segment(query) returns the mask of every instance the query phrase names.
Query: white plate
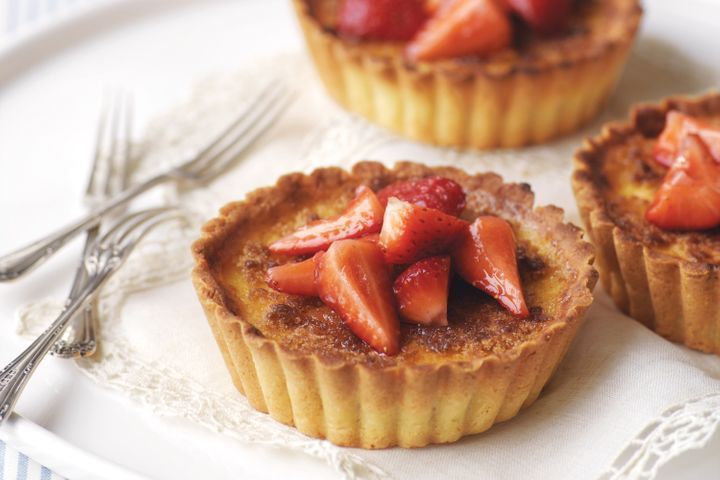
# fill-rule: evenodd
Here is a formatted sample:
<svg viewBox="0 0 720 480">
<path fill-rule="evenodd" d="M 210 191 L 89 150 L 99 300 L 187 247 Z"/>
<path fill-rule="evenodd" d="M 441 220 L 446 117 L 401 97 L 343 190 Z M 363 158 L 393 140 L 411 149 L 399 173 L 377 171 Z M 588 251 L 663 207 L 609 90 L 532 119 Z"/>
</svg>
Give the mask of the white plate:
<svg viewBox="0 0 720 480">
<path fill-rule="evenodd" d="M 29 35 L 0 50 L 0 216 L 3 220 L 0 251 L 6 252 L 81 213 L 80 197 L 89 164 L 93 130 L 104 85 L 130 85 L 137 96 L 139 132 L 145 119 L 182 99 L 197 80 L 215 72 L 234 71 L 267 53 L 300 50 L 299 36 L 287 2 L 279 0 L 222 2 L 157 1 L 153 2 L 113 1 Z M 49 357 L 40 367 L 16 408 L 23 418 L 16 417 L 0 434 L 2 439 L 61 474 L 73 478 L 134 478 L 134 471 L 153 478 L 267 478 L 281 477 L 338 478 L 336 473 L 319 461 L 300 454 L 241 444 L 192 425 L 156 417 L 139 406 L 90 382 L 68 362 Z M 77 241 L 40 270 L 16 282 L 0 285 L 0 364 L 6 364 L 25 344 L 14 333 L 14 309 L 33 298 L 65 295 L 80 248 Z"/>
<path fill-rule="evenodd" d="M 103 85 L 130 84 L 138 96 L 140 122 L 184 97 L 194 80 L 214 72 L 233 71 L 266 54 L 303 48 L 287 0 L 247 0 L 231 2 L 134 2 L 110 1 L 105 7 L 93 9 L 0 50 L 0 217 L 3 223 L 0 252 L 6 252 L 33 239 L 81 212 L 80 200 L 92 145 L 92 133 Z M 69 362 L 50 358 L 42 364 L 18 406 L 19 416 L 0 432 L 0 437 L 59 473 L 74 478 L 136 478 L 134 472 L 155 478 L 336 478 L 336 474 L 319 461 L 299 454 L 242 444 L 186 423 L 156 416 L 119 395 L 100 388 L 78 373 Z M 77 242 L 29 277 L 0 287 L 0 366 L 22 349 L 23 343 L 13 332 L 13 310 L 23 303 L 49 295 L 63 296 L 80 249 Z M 708 24 L 720 28 L 720 8 L 711 0 L 694 0 L 692 10 L 671 0 L 656 0 L 649 3 L 646 19 L 657 41 L 670 42 L 689 58 L 716 57 L 717 40 L 699 50 Z M 663 467 L 662 478 L 710 478 L 720 470 L 720 436 L 716 436 L 705 449 L 682 456 Z M 677 65 L 677 74 L 682 74 L 682 65 Z"/>
</svg>

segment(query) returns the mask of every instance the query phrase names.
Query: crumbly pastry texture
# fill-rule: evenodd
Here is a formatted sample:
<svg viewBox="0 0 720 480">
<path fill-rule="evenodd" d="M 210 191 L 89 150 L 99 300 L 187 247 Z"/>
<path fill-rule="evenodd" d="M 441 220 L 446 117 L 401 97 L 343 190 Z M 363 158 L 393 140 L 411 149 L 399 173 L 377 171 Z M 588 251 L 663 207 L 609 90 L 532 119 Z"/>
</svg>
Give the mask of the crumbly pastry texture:
<svg viewBox="0 0 720 480">
<path fill-rule="evenodd" d="M 720 232 L 716 229 L 700 232 L 665 232 L 644 220 L 644 213 L 663 177 L 663 171 L 653 166 L 652 146 L 663 128 L 667 111 L 676 110 L 717 123 L 720 119 L 720 94 L 712 93 L 696 98 L 670 98 L 656 105 L 641 105 L 632 110 L 629 121 L 606 125 L 599 136 L 587 141 L 574 157 L 573 187 L 580 212 L 590 237 L 597 249 L 597 260 L 603 286 L 621 310 L 668 339 L 705 352 L 720 353 Z"/>
<path fill-rule="evenodd" d="M 634 40 L 642 13 L 638 0 L 589 0 L 578 5 L 569 35 L 547 40 L 531 36 L 514 49 L 506 49 L 486 59 L 461 59 L 430 63 L 411 64 L 405 61 L 399 45 L 373 42 L 355 42 L 339 37 L 333 29 L 333 16 L 338 2 L 331 0 L 293 0 L 298 19 L 317 71 L 328 92 L 340 105 L 380 125 L 410 138 L 438 145 L 483 149 L 499 147 L 514 147 L 543 142 L 575 130 L 595 116 L 613 90 Z"/>
<path fill-rule="evenodd" d="M 559 363 L 580 326 L 584 312 L 592 302 L 591 290 L 598 276 L 592 266 L 593 250 L 576 227 L 562 222 L 562 210 L 555 207 L 532 208 L 533 197 L 527 185 L 505 184 L 494 174 L 468 175 L 454 168 L 432 168 L 405 162 L 390 170 L 375 162 L 361 162 L 349 173 L 336 168 L 318 169 L 309 175 L 293 174 L 282 177 L 275 186 L 251 192 L 244 201 L 225 206 L 218 217 L 205 225 L 202 238 L 192 246 L 196 264 L 193 274 L 195 287 L 234 382 L 254 407 L 311 436 L 326 438 L 336 444 L 366 448 L 417 447 L 433 443 L 453 442 L 465 435 L 481 432 L 516 415 L 520 409 L 533 403 Z M 562 271 L 529 294 L 548 311 L 544 323 L 524 336 L 512 334 L 512 325 L 506 323 L 507 333 L 492 332 L 508 345 L 485 351 L 479 348 L 422 356 L 417 351 L 426 352 L 405 335 L 399 356 L 391 357 L 343 346 L 332 348 L 314 345 L 309 349 L 284 341 L 288 331 L 278 332 L 260 321 L 266 310 L 255 316 L 256 305 L 235 303 L 234 295 L 221 274 L 223 253 L 246 226 L 271 211 L 292 203 L 310 192 L 334 191 L 341 184 L 382 182 L 433 174 L 447 176 L 460 182 L 469 192 L 469 204 L 503 215 L 518 229 L 518 236 L 542 250 L 541 256 Z"/>
<path fill-rule="evenodd" d="M 569 179 L 571 158 L 580 135 L 547 145 L 527 149 L 478 152 L 437 149 L 407 142 L 361 119 L 332 109 L 319 109 L 314 95 L 303 95 L 291 115 L 282 121 L 275 133 L 297 132 L 297 118 L 316 108 L 319 123 L 284 150 L 276 150 L 284 142 L 269 142 L 259 147 L 258 157 L 248 158 L 224 178 L 201 190 L 167 189 L 167 202 L 180 203 L 193 219 L 189 232 L 159 231 L 144 240 L 115 278 L 100 293 L 101 349 L 96 356 L 76 362 L 77 370 L 92 382 L 161 419 L 186 422 L 216 433 L 219 438 L 316 457 L 346 479 L 425 478 L 403 468 L 395 473 L 392 466 L 400 463 L 432 474 L 418 465 L 426 462 L 447 473 L 454 467 L 478 476 L 477 452 L 494 457 L 492 462 L 480 461 L 483 472 L 497 477 L 523 471 L 528 461 L 550 475 L 567 458 L 594 458 L 596 462 L 574 467 L 591 476 L 600 475 L 611 457 L 597 461 L 596 454 L 619 450 L 628 438 L 637 434 L 617 456 L 610 473 L 602 478 L 653 478 L 664 463 L 687 450 L 703 448 L 720 424 L 719 395 L 687 401 L 718 389 L 698 390 L 693 381 L 713 382 L 715 364 L 686 349 L 666 344 L 649 335 L 627 356 L 628 339 L 641 332 L 623 319 L 601 294 L 592 306 L 591 317 L 537 403 L 509 425 L 445 448 L 441 447 L 409 451 L 348 449 L 309 437 L 252 408 L 227 379 L 227 371 L 200 309 L 186 307 L 198 303 L 186 276 L 194 263 L 188 247 L 205 221 L 217 213 L 218 207 L 242 195 L 253 186 L 264 185 L 291 169 L 306 171 L 329 165 L 349 166 L 359 158 L 397 159 L 398 145 L 428 165 L 454 165 L 471 172 L 482 169 L 500 171 L 512 181 L 532 180 L 544 202 L 565 206 L 566 217 L 576 220 Z M 143 155 L 132 178 L 140 180 L 204 145 L 232 119 L 258 88 L 281 68 L 285 78 L 302 84 L 313 72 L 303 56 L 271 56 L 254 68 L 211 77 L 199 84 L 190 99 L 155 119 L 133 151 Z M 615 96 L 604 116 L 617 117 L 624 114 L 631 99 L 641 96 L 660 98 L 672 90 L 695 91 L 709 81 L 705 70 L 683 69 L 682 76 L 668 74 L 673 56 L 654 42 L 648 50 L 641 44 L 621 94 Z M 523 455 L 525 446 L 538 441 L 528 428 L 548 441 L 548 435 L 575 439 L 597 427 L 597 409 L 601 404 L 623 426 L 642 418 L 634 427 L 601 437 L 606 446 L 584 452 L 581 441 L 563 448 L 563 455 L 548 457 L 535 449 Z M 33 299 L 17 311 L 18 333 L 30 340 L 41 333 L 61 309 L 64 297 Z M 638 386 L 635 395 L 622 388 L 607 397 L 586 385 L 597 375 L 599 364 L 610 369 L 612 385 Z M 676 378 L 683 378 L 682 393 L 657 377 L 657 370 L 647 366 L 648 361 L 675 359 Z M 632 405 L 644 398 L 657 407 L 641 416 L 625 405 Z M 129 307 L 138 293 L 150 295 L 141 312 Z M 593 406 L 578 410 L 584 403 L 571 400 L 578 387 Z M 600 362 L 587 361 L 596 348 L 611 354 L 600 353 Z M 155 301 L 169 310 L 148 309 Z M 653 396 L 652 378 L 661 382 Z M 656 66 L 667 65 L 659 76 Z"/>
</svg>

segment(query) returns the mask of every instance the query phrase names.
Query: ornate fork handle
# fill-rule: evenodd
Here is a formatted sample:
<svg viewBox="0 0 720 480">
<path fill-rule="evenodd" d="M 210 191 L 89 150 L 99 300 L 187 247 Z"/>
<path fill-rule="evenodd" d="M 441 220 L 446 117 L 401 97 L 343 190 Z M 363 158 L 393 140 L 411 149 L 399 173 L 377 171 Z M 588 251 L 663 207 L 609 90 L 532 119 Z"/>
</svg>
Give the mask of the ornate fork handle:
<svg viewBox="0 0 720 480">
<path fill-rule="evenodd" d="M 120 206 L 125 204 L 153 187 L 171 179 L 175 178 L 172 174 L 164 173 L 153 177 L 145 182 L 127 190 L 115 197 L 103 203 L 96 209 L 52 234 L 29 245 L 4 256 L 0 257 L 0 281 L 7 281 L 16 279 L 35 266 L 45 261 L 70 240 L 87 229 L 99 223 L 103 216 Z"/>
<path fill-rule="evenodd" d="M 105 268 L 89 278 L 88 281 L 77 295 L 69 297 L 65 307 L 56 320 L 22 353 L 17 357 L 0 372 L 0 423 L 8 416 L 27 382 L 39 364 L 63 332 L 76 312 L 87 303 L 91 296 L 111 273 L 118 267 L 114 264 L 110 264 Z"/>
<path fill-rule="evenodd" d="M 226 126 L 219 135 L 203 148 L 186 158 L 175 167 L 125 191 L 102 205 L 87 215 L 79 219 L 55 233 L 36 242 L 0 258 L 0 281 L 8 281 L 19 277 L 51 256 L 71 238 L 88 228 L 98 223 L 104 215 L 153 187 L 167 181 L 205 182 L 211 180 L 228 169 L 239 155 L 247 151 L 261 135 L 270 128 L 295 97 L 294 93 L 288 89 L 278 79 L 273 79 L 264 86 L 260 92 L 238 116 Z"/>
</svg>

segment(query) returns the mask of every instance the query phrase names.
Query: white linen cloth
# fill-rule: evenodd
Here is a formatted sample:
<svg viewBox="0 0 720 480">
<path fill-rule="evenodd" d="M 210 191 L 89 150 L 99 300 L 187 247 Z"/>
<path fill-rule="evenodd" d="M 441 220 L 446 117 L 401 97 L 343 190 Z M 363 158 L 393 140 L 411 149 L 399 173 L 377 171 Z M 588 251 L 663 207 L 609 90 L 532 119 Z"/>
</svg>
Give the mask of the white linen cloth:
<svg viewBox="0 0 720 480">
<path fill-rule="evenodd" d="M 210 218 L 226 202 L 242 198 L 247 191 L 273 183 L 279 175 L 297 170 L 308 171 L 323 165 L 351 166 L 357 160 L 372 158 L 391 164 L 396 160 L 411 159 L 433 165 L 455 165 L 470 172 L 494 170 L 510 181 L 531 182 L 539 204 L 553 203 L 564 208 L 570 221 L 579 221 L 569 183 L 572 154 L 584 136 L 596 133 L 601 122 L 625 117 L 629 104 L 674 93 L 703 90 L 716 79 L 685 70 L 681 75 L 666 67 L 667 51 L 653 44 L 634 54 L 620 87 L 600 119 L 576 135 L 540 147 L 464 154 L 408 142 L 337 109 L 322 92 L 304 57 L 270 58 L 253 70 L 206 80 L 188 102 L 153 123 L 136 150 L 144 157 L 137 179 L 178 159 L 184 153 L 201 145 L 235 114 L 270 74 L 278 73 L 302 90 L 302 96 L 283 119 L 236 168 L 205 189 L 192 191 L 166 189 L 167 201 L 179 200 L 192 219 L 190 228 L 169 228 L 150 237 L 102 292 L 101 350 L 95 358 L 78 361 L 77 366 L 93 380 L 140 402 L 159 415 L 177 416 L 241 440 L 303 451 L 326 460 L 348 478 L 599 478 L 652 478 L 662 463 L 688 449 L 702 447 L 720 423 L 720 357 L 699 353 L 668 342 L 617 311 L 599 287 L 585 324 L 557 373 L 534 405 L 506 423 L 453 444 L 412 450 L 392 449 L 373 451 L 341 448 L 307 437 L 253 410 L 233 387 L 187 275 L 192 264 L 188 249 L 202 222 Z M 19 313 L 19 334 L 37 333 L 60 308 L 59 299 L 50 299 L 22 307 Z"/>
<path fill-rule="evenodd" d="M 46 24 L 56 16 L 67 12 L 71 6 L 77 8 L 79 4 L 83 4 L 93 0 L 83 0 L 72 5 L 69 0 L 49 1 L 0 0 L 0 54 L 10 44 L 30 30 L 36 27 L 38 23 Z M 27 456 L 23 453 L 0 441 L 0 480 L 63 480 L 61 477 Z"/>
</svg>

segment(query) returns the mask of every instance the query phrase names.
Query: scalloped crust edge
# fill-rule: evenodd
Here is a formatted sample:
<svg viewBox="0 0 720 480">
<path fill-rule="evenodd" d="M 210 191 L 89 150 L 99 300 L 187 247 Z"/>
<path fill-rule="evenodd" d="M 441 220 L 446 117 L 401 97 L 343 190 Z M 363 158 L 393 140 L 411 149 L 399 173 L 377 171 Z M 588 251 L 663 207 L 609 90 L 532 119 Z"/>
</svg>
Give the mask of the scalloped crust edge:
<svg viewBox="0 0 720 480">
<path fill-rule="evenodd" d="M 432 174 L 459 177 L 488 187 L 490 194 L 502 193 L 532 214 L 542 216 L 544 238 L 553 240 L 560 250 L 564 249 L 577 274 L 570 284 L 565 316 L 550 324 L 531 339 L 504 354 L 431 365 L 395 365 L 382 367 L 290 351 L 278 343 L 263 336 L 251 324 L 229 311 L 222 289 L 213 276 L 208 261 L 243 220 L 249 218 L 295 189 L 314 187 L 346 177 L 348 173 L 336 168 L 321 168 L 308 175 L 292 174 L 281 177 L 276 186 L 260 189 L 248 195 L 245 201 L 229 204 L 221 210 L 220 216 L 205 224 L 201 238 L 191 247 L 196 263 L 192 276 L 197 293 L 234 383 L 256 409 L 312 437 L 325 438 L 338 445 L 366 448 L 419 447 L 429 444 L 454 442 L 463 436 L 485 431 L 495 423 L 509 419 L 534 402 L 560 362 L 581 325 L 583 316 L 593 299 L 592 292 L 598 274 L 592 266 L 594 251 L 592 245 L 582 240 L 582 230 L 563 221 L 563 210 L 552 206 L 532 209 L 533 195 L 527 185 L 504 184 L 499 176 L 492 174 L 470 176 L 454 168 L 431 168 L 408 162 L 398 163 L 392 171 L 375 162 L 359 162 L 351 172 L 367 184 L 380 177 L 405 178 Z"/>
<path fill-rule="evenodd" d="M 499 68 L 489 70 L 417 68 L 398 58 L 383 57 L 369 53 L 360 46 L 348 44 L 324 29 L 310 13 L 308 0 L 293 0 L 294 7 L 311 56 L 321 80 L 330 96 L 343 107 L 397 133 L 419 141 L 445 146 L 468 147 L 477 149 L 508 148 L 544 142 L 575 130 L 594 117 L 614 89 L 634 40 L 642 13 L 639 3 L 629 18 L 625 37 L 588 52 L 587 56 L 581 59 L 533 69 Z"/>
<path fill-rule="evenodd" d="M 628 135 L 639 130 L 647 136 L 657 136 L 662 130 L 667 112 L 676 109 L 692 114 L 720 113 L 720 93 L 712 93 L 696 98 L 679 97 L 667 99 L 656 105 L 644 104 L 631 108 L 630 121 L 606 124 L 599 136 L 586 140 L 582 148 L 575 153 L 572 185 L 579 210 L 589 236 L 597 249 L 597 262 L 603 286 L 619 309 L 667 339 L 700 351 L 720 354 L 720 265 L 683 259 L 665 254 L 644 244 L 614 223 L 608 214 L 600 192 L 595 189 L 591 166 L 600 159 L 606 146 L 621 141 Z"/>
</svg>

